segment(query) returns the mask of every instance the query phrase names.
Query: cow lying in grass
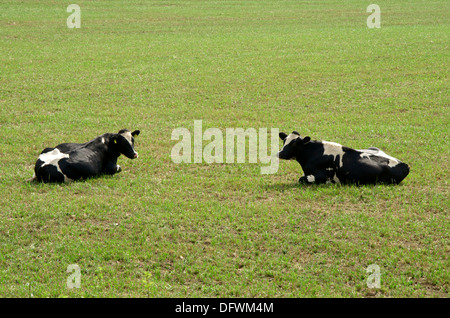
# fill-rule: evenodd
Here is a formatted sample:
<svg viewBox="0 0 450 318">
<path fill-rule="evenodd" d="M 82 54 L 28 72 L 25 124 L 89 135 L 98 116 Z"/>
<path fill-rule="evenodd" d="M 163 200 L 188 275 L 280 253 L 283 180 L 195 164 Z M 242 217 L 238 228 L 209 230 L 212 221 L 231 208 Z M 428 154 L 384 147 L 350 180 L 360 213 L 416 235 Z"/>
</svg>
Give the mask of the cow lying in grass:
<svg viewBox="0 0 450 318">
<path fill-rule="evenodd" d="M 352 149 L 333 142 L 311 140 L 309 136 L 302 138 L 298 132 L 294 131 L 288 135 L 282 131 L 279 135 L 284 143 L 283 147 L 278 153 L 278 158 L 288 160 L 295 159 L 299 162 L 303 170 L 304 174 L 299 180 L 300 183 L 314 184 L 329 183 L 339 183 L 374 184 L 378 183 L 397 184 L 401 182 L 409 173 L 409 169 L 408 165 L 395 158 L 388 155 L 379 149 L 374 147 L 361 150 Z"/>
<path fill-rule="evenodd" d="M 140 131 L 136 130 L 132 132 L 123 128 L 117 134 L 111 133 L 107 133 L 97 137 L 90 141 L 82 144 L 72 143 L 64 143 L 59 145 L 54 148 L 47 148 L 43 150 L 38 159 L 35 166 L 35 172 L 31 181 L 46 182 L 66 182 L 74 180 L 84 179 L 105 174 L 112 175 L 121 171 L 121 169 L 117 162 L 118 157 L 122 154 L 131 159 L 137 158 L 138 154 L 134 149 L 134 137 L 139 135 Z"/>
</svg>

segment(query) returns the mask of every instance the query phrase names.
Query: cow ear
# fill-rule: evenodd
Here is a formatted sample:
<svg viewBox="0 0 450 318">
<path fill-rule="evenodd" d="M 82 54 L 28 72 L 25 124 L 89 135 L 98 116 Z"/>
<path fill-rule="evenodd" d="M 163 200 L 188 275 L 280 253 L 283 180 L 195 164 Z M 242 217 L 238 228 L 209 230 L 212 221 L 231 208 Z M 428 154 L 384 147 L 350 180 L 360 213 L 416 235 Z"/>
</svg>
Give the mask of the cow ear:
<svg viewBox="0 0 450 318">
<path fill-rule="evenodd" d="M 111 141 L 114 143 L 112 144 L 117 144 L 117 135 L 113 135 L 112 137 L 111 135 Z"/>
<path fill-rule="evenodd" d="M 302 143 L 305 144 L 309 143 L 311 140 L 312 139 L 308 136 L 307 136 L 302 139 Z"/>
<path fill-rule="evenodd" d="M 140 133 L 140 131 L 138 130 L 136 130 L 131 133 L 133 137 L 137 137 Z"/>
<path fill-rule="evenodd" d="M 285 140 L 287 136 L 287 134 L 283 132 L 281 132 L 280 131 L 279 136 L 281 140 Z"/>
</svg>

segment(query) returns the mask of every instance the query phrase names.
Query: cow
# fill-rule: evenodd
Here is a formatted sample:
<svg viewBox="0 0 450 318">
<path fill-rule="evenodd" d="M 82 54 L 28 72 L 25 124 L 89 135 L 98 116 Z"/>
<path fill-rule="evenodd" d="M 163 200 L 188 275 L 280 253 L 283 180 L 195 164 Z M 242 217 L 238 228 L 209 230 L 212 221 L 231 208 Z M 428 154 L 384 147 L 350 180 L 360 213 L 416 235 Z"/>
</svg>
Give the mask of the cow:
<svg viewBox="0 0 450 318">
<path fill-rule="evenodd" d="M 106 133 L 97 137 L 92 140 L 82 144 L 76 143 L 62 143 L 53 148 L 47 148 L 42 151 L 35 165 L 34 176 L 30 181 L 49 183 L 60 183 L 93 177 L 105 174 L 110 175 L 116 174 L 122 170 L 117 163 L 118 157 L 122 154 L 128 158 L 133 159 L 137 158 L 138 154 L 134 149 L 134 138 L 140 134 L 139 129 L 132 132 L 126 129 L 122 129 L 117 134 L 113 133 Z"/>
<path fill-rule="evenodd" d="M 312 140 L 309 136 L 302 137 L 297 131 L 294 131 L 288 135 L 282 131 L 279 134 L 280 139 L 283 140 L 283 146 L 277 155 L 278 158 L 288 160 L 297 160 L 301 166 L 304 174 L 298 181 L 303 184 L 321 184 L 326 183 L 359 184 L 361 185 L 382 183 L 387 184 L 398 184 L 408 175 L 410 170 L 408 165 L 393 157 L 388 155 L 381 150 L 375 147 L 371 147 L 367 149 L 357 150 L 343 146 L 340 144 L 332 142 Z"/>
</svg>

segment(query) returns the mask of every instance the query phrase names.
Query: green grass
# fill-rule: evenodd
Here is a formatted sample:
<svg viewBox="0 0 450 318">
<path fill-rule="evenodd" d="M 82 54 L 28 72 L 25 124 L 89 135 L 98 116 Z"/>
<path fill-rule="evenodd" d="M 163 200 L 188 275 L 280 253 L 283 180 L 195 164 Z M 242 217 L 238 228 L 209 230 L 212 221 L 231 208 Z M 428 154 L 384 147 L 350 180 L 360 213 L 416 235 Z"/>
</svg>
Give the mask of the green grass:
<svg viewBox="0 0 450 318">
<path fill-rule="evenodd" d="M 381 29 L 367 29 L 366 1 L 78 1 L 82 12 L 80 29 L 67 29 L 67 1 L 1 1 L 0 20 L 0 244 L 0 297 L 449 297 L 448 103 L 449 19 L 450 7 L 447 1 L 380 1 Z M 302 172 L 297 162 L 282 161 L 276 175 L 260 175 L 261 164 L 174 164 L 169 156 L 172 148 L 171 130 L 180 127 L 192 128 L 195 119 L 203 119 L 203 128 L 277 128 L 288 133 L 295 130 L 314 139 L 334 141 L 355 148 L 375 146 L 411 165 L 411 173 L 400 186 L 301 186 L 296 183 Z M 106 132 L 116 132 L 122 128 L 142 130 L 136 141 L 138 160 L 118 159 L 123 171 L 117 175 L 63 185 L 28 184 L 39 151 L 62 142 L 84 142 Z M 81 288 L 69 290 L 66 286 L 68 264 L 79 264 L 81 271 Z M 373 263 L 381 267 L 381 289 L 368 289 L 366 268 Z"/>
</svg>

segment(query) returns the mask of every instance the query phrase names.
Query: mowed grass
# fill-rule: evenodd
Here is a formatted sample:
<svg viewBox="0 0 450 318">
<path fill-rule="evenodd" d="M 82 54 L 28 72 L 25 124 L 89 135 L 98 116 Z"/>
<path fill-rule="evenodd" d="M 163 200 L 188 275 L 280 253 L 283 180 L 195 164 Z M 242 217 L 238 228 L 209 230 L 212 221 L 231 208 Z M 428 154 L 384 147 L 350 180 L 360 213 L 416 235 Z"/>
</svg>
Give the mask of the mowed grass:
<svg viewBox="0 0 450 318">
<path fill-rule="evenodd" d="M 77 1 L 81 8 L 81 29 L 66 28 L 68 1 L 1 1 L 0 9 L 0 258 L 0 297 L 449 297 L 448 107 L 449 1 L 377 1 L 381 9 L 381 29 L 369 29 L 366 24 L 368 1 Z M 358 149 L 375 146 L 411 165 L 410 175 L 398 186 L 301 186 L 296 183 L 303 171 L 295 161 L 281 161 L 277 174 L 260 175 L 261 164 L 174 164 L 171 159 L 172 130 L 182 126 L 193 132 L 194 120 L 203 120 L 203 128 L 277 128 L 288 133 L 295 130 L 314 139 L 333 141 Z M 106 132 L 115 132 L 123 128 L 142 130 L 136 142 L 139 159 L 118 158 L 123 171 L 117 175 L 63 185 L 29 184 L 35 162 L 42 149 L 64 142 L 84 142 Z M 81 270 L 81 288 L 67 289 L 68 265 L 77 263 Z M 381 288 L 368 288 L 366 267 L 373 264 L 380 266 Z"/>
</svg>

